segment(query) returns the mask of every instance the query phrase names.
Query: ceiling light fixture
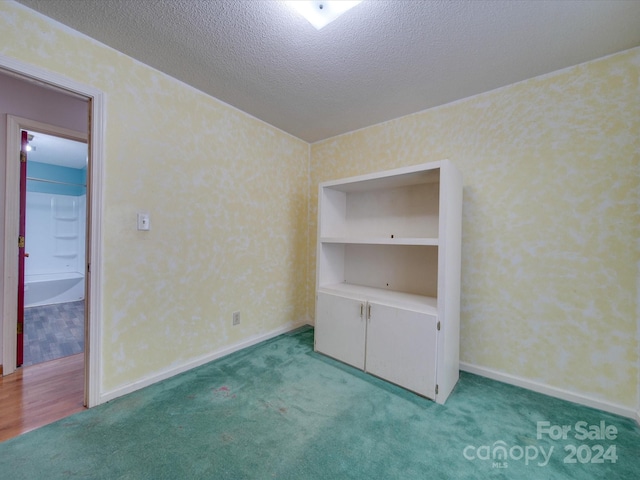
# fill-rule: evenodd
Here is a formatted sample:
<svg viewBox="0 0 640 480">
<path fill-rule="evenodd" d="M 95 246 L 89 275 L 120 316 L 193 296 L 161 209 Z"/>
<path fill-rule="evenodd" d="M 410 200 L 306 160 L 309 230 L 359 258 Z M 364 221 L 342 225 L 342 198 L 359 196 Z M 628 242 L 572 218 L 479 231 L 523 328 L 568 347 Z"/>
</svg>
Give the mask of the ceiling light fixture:
<svg viewBox="0 0 640 480">
<path fill-rule="evenodd" d="M 26 151 L 29 152 L 35 149 L 36 148 L 31 146 L 31 141 L 33 141 L 34 137 L 34 135 L 32 134 L 28 134 L 27 139 Z"/>
<path fill-rule="evenodd" d="M 323 1 L 301 0 L 284 1 L 288 5 L 293 8 L 312 24 L 318 31 L 347 11 L 359 4 L 363 0 L 357 0 L 353 1 L 347 0 L 327 0 Z"/>
</svg>

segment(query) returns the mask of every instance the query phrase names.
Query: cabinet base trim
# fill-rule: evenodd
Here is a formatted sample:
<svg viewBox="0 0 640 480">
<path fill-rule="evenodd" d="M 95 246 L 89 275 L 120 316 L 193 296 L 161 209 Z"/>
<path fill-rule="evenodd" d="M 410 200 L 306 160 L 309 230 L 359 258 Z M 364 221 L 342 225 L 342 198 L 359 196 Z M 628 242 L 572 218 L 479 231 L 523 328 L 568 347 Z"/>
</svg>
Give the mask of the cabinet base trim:
<svg viewBox="0 0 640 480">
<path fill-rule="evenodd" d="M 572 402 L 629 418 L 635 419 L 640 424 L 639 414 L 632 408 L 594 398 L 583 394 L 573 392 L 544 384 L 520 377 L 464 362 L 460 362 L 460 370 L 475 374 L 505 383 L 523 388 L 553 397 Z"/>
</svg>

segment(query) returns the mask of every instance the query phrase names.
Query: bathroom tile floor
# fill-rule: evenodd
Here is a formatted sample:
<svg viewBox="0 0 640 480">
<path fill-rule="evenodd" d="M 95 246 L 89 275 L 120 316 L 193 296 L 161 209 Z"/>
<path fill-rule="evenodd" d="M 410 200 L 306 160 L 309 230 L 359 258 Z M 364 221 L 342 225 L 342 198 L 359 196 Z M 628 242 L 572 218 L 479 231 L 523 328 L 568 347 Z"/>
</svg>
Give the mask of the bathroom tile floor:
<svg viewBox="0 0 640 480">
<path fill-rule="evenodd" d="M 24 329 L 24 359 L 23 366 L 28 366 L 83 352 L 84 346 L 84 301 L 25 308 Z"/>
</svg>

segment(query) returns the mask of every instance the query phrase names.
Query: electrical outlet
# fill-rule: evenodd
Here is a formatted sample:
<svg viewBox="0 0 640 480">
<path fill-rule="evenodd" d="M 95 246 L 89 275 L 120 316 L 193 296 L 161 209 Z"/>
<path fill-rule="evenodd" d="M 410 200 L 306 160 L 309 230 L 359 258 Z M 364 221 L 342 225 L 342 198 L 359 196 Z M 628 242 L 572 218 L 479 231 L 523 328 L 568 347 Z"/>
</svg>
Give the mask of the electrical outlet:
<svg viewBox="0 0 640 480">
<path fill-rule="evenodd" d="M 240 324 L 240 312 L 238 311 L 234 312 L 233 313 L 233 325 L 237 325 Z"/>
</svg>

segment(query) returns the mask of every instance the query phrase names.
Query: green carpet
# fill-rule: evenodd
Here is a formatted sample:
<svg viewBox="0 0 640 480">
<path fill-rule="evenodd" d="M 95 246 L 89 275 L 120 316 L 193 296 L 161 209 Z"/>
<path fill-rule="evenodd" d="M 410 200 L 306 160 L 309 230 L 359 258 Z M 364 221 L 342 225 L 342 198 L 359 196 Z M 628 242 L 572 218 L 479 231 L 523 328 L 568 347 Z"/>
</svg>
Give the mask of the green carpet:
<svg viewBox="0 0 640 480">
<path fill-rule="evenodd" d="M 0 444 L 0 478 L 16 480 L 86 478 L 123 479 L 466 479 L 493 478 L 534 479 L 640 479 L 640 429 L 633 421 L 462 372 L 460 381 L 444 407 L 313 352 L 313 330 L 307 327 L 278 337 L 121 398 Z M 584 430 L 598 436 L 602 421 L 609 439 L 580 439 Z M 570 425 L 566 440 L 549 438 L 562 432 L 561 425 Z M 538 422 L 550 422 L 540 425 L 541 439 L 537 438 Z"/>
</svg>

